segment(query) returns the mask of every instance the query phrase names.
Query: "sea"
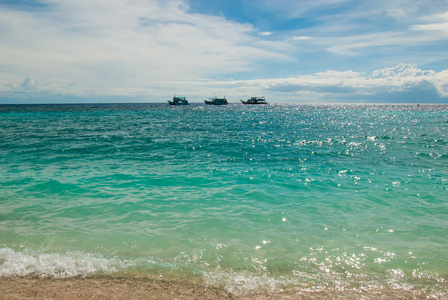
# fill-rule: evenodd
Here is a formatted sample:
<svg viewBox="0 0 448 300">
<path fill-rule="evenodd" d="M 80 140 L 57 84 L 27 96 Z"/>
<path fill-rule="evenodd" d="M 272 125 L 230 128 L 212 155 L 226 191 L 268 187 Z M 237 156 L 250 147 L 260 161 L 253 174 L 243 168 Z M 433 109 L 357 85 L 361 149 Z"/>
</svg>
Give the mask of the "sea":
<svg viewBox="0 0 448 300">
<path fill-rule="evenodd" d="M 171 280 L 189 281 L 222 288 L 232 295 L 243 296 L 286 292 L 310 296 L 322 293 L 336 297 L 349 293 L 362 296 L 403 295 L 419 298 L 448 299 L 448 105 L 374 104 L 288 104 L 207 106 L 199 103 L 183 106 L 171 106 L 166 103 L 142 104 L 0 105 L 0 277 L 88 278 L 99 276 L 119 276 L 132 279 L 141 276 Z"/>
</svg>

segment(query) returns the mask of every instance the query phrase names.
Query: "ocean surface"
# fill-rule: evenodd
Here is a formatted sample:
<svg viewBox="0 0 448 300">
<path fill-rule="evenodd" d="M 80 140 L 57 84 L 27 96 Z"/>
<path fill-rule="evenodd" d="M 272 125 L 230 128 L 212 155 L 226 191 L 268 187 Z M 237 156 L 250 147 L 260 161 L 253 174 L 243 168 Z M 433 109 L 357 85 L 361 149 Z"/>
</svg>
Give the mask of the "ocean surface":
<svg viewBox="0 0 448 300">
<path fill-rule="evenodd" d="M 291 291 L 306 295 L 323 291 L 336 295 L 349 291 L 367 295 L 381 295 L 390 292 L 439 299 L 448 297 L 448 105 L 329 105 L 275 104 L 255 106 L 232 104 L 224 106 L 149 104 L 91 104 L 87 105 L 0 105 L 0 276 L 34 276 L 56 278 L 79 276 L 150 276 L 173 280 L 190 280 L 221 287 L 235 295 Z"/>
</svg>

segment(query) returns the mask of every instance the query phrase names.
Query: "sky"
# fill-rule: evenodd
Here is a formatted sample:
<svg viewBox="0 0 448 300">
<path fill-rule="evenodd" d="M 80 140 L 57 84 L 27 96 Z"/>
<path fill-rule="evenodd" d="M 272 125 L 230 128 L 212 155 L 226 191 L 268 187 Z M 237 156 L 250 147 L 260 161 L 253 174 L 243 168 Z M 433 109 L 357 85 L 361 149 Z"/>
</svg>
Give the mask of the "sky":
<svg viewBox="0 0 448 300">
<path fill-rule="evenodd" d="M 289 103 L 448 103 L 448 0 L 177 0 L 0 0 L 0 103 L 165 102 L 175 96 L 185 96 L 192 102 L 200 102 L 211 97 L 226 96 L 230 103 L 256 96 L 265 96 L 268 102 Z"/>
</svg>

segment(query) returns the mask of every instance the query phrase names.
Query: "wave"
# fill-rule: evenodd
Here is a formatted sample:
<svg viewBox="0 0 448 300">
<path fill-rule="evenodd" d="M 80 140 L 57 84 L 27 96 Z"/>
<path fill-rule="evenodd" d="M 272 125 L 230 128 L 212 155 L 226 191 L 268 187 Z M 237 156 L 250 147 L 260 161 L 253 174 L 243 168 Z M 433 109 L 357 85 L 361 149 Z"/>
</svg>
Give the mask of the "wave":
<svg viewBox="0 0 448 300">
<path fill-rule="evenodd" d="M 129 279 L 145 277 L 154 278 L 196 282 L 200 281 L 207 286 L 220 287 L 232 295 L 241 296 L 264 294 L 290 293 L 305 295 L 325 294 L 333 296 L 342 295 L 382 295 L 414 297 L 441 298 L 447 297 L 446 281 L 436 273 L 417 268 L 412 273 L 408 273 L 399 268 L 389 268 L 382 274 L 375 272 L 369 272 L 362 267 L 364 257 L 346 254 L 341 257 L 351 268 L 337 270 L 330 265 L 328 261 L 337 259 L 331 256 L 326 257 L 324 262 L 315 258 L 313 253 L 305 257 L 289 271 L 285 273 L 276 272 L 266 267 L 263 261 L 255 258 L 249 259 L 250 265 L 249 269 L 232 269 L 231 267 L 211 266 L 206 263 L 195 267 L 190 264 L 178 260 L 176 264 L 145 258 L 124 259 L 80 252 L 50 253 L 28 249 L 18 251 L 5 247 L 0 249 L 0 277 L 35 277 L 60 279 L 64 278 L 102 276 L 124 276 Z M 386 252 L 385 257 L 394 255 Z M 367 250 L 377 252 L 376 248 Z"/>
<path fill-rule="evenodd" d="M 112 259 L 79 252 L 68 252 L 64 254 L 58 253 L 44 253 L 27 249 L 22 252 L 16 251 L 10 248 L 6 247 L 0 249 L 0 276 L 4 277 L 17 276 L 32 276 L 56 278 L 68 278 L 78 276 L 84 277 L 95 274 L 100 273 L 110 274 L 124 269 L 129 263 L 112 257 Z"/>
</svg>

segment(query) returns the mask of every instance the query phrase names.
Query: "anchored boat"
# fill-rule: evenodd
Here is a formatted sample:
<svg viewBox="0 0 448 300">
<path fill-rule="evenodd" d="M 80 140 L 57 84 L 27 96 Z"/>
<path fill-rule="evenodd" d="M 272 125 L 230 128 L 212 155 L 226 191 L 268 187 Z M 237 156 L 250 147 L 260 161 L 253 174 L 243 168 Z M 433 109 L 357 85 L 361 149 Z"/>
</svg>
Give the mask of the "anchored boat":
<svg viewBox="0 0 448 300">
<path fill-rule="evenodd" d="M 267 100 L 266 102 L 265 97 L 253 97 L 251 98 L 246 101 L 240 100 L 243 104 L 267 104 Z"/>
<path fill-rule="evenodd" d="M 171 100 L 167 100 L 170 105 L 187 105 L 189 104 L 187 99 L 185 98 L 187 97 L 178 97 L 174 96 L 172 102 Z"/>
<path fill-rule="evenodd" d="M 205 104 L 210 105 L 227 105 L 228 103 L 225 97 L 223 98 L 222 98 L 215 97 L 210 100 L 204 100 Z"/>
</svg>

